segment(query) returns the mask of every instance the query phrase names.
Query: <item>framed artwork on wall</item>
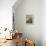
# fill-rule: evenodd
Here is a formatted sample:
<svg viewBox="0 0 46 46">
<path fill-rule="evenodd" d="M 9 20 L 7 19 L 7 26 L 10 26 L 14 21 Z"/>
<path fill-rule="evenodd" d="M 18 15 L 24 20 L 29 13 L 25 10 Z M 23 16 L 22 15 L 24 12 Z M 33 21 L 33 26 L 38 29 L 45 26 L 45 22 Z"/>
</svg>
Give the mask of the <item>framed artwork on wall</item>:
<svg viewBox="0 0 46 46">
<path fill-rule="evenodd" d="M 33 16 L 31 15 L 26 15 L 26 23 L 29 24 L 33 24 Z"/>
</svg>

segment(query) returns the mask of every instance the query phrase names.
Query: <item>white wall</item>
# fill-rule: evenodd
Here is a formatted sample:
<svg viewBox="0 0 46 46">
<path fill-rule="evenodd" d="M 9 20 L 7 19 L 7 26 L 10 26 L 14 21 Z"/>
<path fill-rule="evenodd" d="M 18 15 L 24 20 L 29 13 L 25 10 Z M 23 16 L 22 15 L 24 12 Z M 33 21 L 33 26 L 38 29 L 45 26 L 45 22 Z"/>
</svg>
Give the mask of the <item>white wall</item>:
<svg viewBox="0 0 46 46">
<path fill-rule="evenodd" d="M 17 7 L 17 9 L 15 9 L 15 14 L 16 16 L 15 16 L 15 25 L 17 29 L 20 30 L 20 32 L 23 32 L 25 37 L 25 33 L 27 33 L 27 34 L 31 34 L 32 37 L 31 38 L 33 37 L 33 36 L 36 37 L 36 39 L 35 39 L 36 41 L 39 40 L 40 36 L 39 36 L 39 38 L 37 38 L 38 37 L 38 35 L 40 35 L 40 34 L 37 35 L 37 37 L 36 36 L 35 33 L 40 32 L 41 31 L 41 42 L 42 42 L 42 46 L 46 46 L 46 0 L 41 0 L 41 9 L 39 10 L 39 12 L 36 12 L 36 11 L 38 11 L 38 10 L 36 10 L 36 9 L 39 9 L 40 8 L 40 4 L 39 4 L 40 0 L 39 0 L 39 3 L 38 0 L 32 0 L 32 1 L 30 0 L 31 1 L 30 3 L 30 5 L 27 5 L 27 3 L 24 2 L 24 4 L 20 5 L 20 7 L 19 8 Z M 30 11 L 30 9 L 32 6 L 30 7 L 30 5 L 33 5 L 33 8 L 36 10 L 35 12 L 34 12 L 35 14 L 34 15 L 35 15 L 34 22 L 35 25 L 27 25 L 24 23 L 25 22 L 25 16 L 26 14 L 32 14 L 32 12 Z M 40 14 L 37 14 L 37 16 L 36 16 L 36 13 L 39 13 L 40 12 L 41 13 L 41 15 Z M 36 7 L 39 6 L 38 8 L 35 9 L 34 7 Z M 41 19 L 37 19 L 37 17 L 39 18 L 41 16 Z M 38 23 L 40 22 L 41 24 L 37 24 L 37 21 L 38 21 Z M 41 25 L 41 29 L 40 26 L 36 26 L 36 25 Z M 41 30 L 37 29 L 40 28 Z M 36 5 L 34 3 L 36 3 Z M 35 19 L 37 19 L 37 21 Z M 36 29 L 35 31 L 34 29 Z M 28 1 L 25 1 L 28 2 Z M 16 7 L 15 5 L 14 6 Z M 26 31 L 29 30 L 29 31 Z M 31 3 L 32 2 L 32 4 Z M 33 3 L 33 2 L 35 2 Z M 19 10 L 19 9 L 21 9 Z M 28 9 L 26 10 L 26 9 Z M 22 12 L 22 11 L 24 11 Z M 38 16 L 38 15 L 40 15 Z M 22 18 L 20 19 L 20 18 Z M 41 20 L 39 21 L 39 20 Z M 18 24 L 18 23 L 20 23 Z M 33 27 L 33 26 L 35 26 Z M 32 30 L 30 31 L 30 30 Z M 38 31 L 38 30 L 40 30 Z M 33 2 L 32 1 L 33 1 Z M 28 3 L 29 4 L 29 3 Z M 24 5 L 24 6 L 23 5 Z M 29 6 L 29 7 L 28 6 Z M 18 10 L 17 9 L 18 9 Z M 29 10 L 29 11 L 28 10 Z M 40 11 L 41 11 L 41 12 Z M 36 12 L 36 13 L 35 13 Z M 38 27 L 38 28 L 37 28 Z M 28 33 L 27 32 L 28 32 Z M 31 32 L 31 33 L 30 32 Z M 31 33 L 32 33 L 32 34 Z M 37 42 L 38 43 L 38 42 Z M 40 42 L 39 43 L 40 43 Z"/>
<path fill-rule="evenodd" d="M 36 46 L 40 46 L 41 42 L 41 28 L 40 24 L 41 26 L 40 22 L 41 18 L 40 20 L 41 14 L 41 1 L 39 0 L 22 0 L 24 1 L 20 4 L 22 5 L 20 5 L 16 8 L 14 13 L 15 17 L 15 27 L 19 32 L 23 32 L 25 38 L 28 37 L 26 38 L 31 39 L 35 41 L 36 45 Z M 26 19 L 26 15 L 29 15 L 27 14 L 32 15 L 33 15 L 34 18 L 33 19 L 34 23 L 32 24 L 27 24 L 25 23 Z M 27 36 L 27 34 L 28 34 L 28 35 Z"/>
<path fill-rule="evenodd" d="M 12 28 L 12 7 L 16 1 L 17 0 L 0 0 L 0 27 L 6 27 L 10 29 Z"/>
<path fill-rule="evenodd" d="M 42 40 L 41 38 L 42 42 L 42 46 L 46 46 L 46 0 L 42 0 L 41 3 L 42 4 L 41 7 L 41 36 Z"/>
</svg>

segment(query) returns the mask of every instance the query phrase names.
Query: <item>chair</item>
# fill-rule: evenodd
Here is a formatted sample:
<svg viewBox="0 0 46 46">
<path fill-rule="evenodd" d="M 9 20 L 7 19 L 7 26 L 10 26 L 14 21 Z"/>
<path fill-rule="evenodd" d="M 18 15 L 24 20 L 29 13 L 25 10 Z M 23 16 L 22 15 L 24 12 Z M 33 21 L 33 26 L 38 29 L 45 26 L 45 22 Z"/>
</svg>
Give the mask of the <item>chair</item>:
<svg viewBox="0 0 46 46">
<path fill-rule="evenodd" d="M 22 33 L 15 33 L 15 38 L 16 46 L 22 46 Z"/>
<path fill-rule="evenodd" d="M 35 43 L 31 40 L 26 40 L 25 42 L 25 46 L 35 46 Z"/>
</svg>

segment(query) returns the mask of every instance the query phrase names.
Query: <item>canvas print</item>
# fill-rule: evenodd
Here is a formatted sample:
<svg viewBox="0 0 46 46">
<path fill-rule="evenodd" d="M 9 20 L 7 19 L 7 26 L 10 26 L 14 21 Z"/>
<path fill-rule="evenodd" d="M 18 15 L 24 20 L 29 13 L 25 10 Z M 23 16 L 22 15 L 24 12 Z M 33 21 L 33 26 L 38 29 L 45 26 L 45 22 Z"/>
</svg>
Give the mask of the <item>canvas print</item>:
<svg viewBox="0 0 46 46">
<path fill-rule="evenodd" d="M 31 15 L 26 15 L 26 23 L 31 24 L 33 23 L 33 16 Z"/>
</svg>

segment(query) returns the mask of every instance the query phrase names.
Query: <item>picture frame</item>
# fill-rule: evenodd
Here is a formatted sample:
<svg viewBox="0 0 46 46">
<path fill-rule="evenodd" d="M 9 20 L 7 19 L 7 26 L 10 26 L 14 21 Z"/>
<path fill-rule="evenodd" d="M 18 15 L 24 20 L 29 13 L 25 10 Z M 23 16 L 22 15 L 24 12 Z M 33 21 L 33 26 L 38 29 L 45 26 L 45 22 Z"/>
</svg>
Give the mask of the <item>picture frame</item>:
<svg viewBox="0 0 46 46">
<path fill-rule="evenodd" d="M 26 24 L 33 24 L 33 15 L 26 15 Z"/>
</svg>

